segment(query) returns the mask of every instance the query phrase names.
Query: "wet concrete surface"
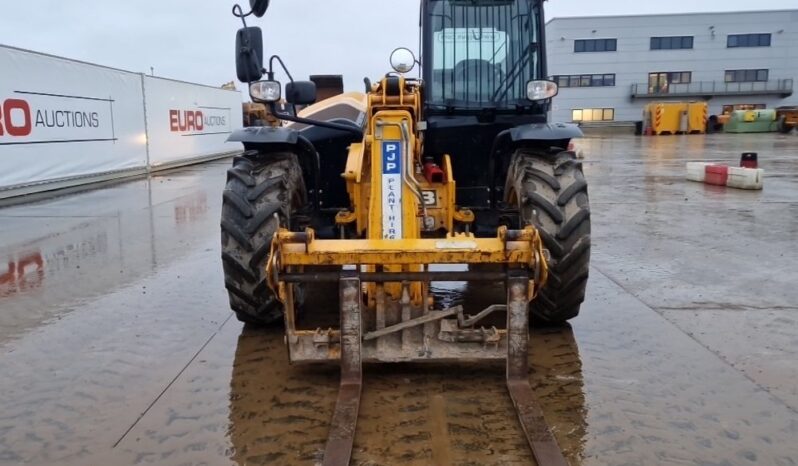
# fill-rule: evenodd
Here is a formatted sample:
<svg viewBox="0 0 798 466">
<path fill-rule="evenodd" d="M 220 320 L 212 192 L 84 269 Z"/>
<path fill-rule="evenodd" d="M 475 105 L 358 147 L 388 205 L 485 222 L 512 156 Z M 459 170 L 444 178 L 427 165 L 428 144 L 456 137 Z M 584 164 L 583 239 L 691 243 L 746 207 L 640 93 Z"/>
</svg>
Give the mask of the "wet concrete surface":
<svg viewBox="0 0 798 466">
<path fill-rule="evenodd" d="M 532 336 L 531 381 L 553 430 L 573 465 L 798 465 L 798 325 L 798 267 L 798 137 L 768 134 L 641 138 L 619 136 L 581 140 L 593 211 L 593 255 L 587 302 L 570 328 L 535 329 Z M 280 330 L 245 328 L 230 316 L 222 283 L 218 231 L 221 191 L 227 164 L 224 160 L 92 191 L 0 210 L 0 464 L 69 465 L 118 464 L 313 464 L 320 459 L 337 391 L 338 372 L 336 367 L 289 367 Z M 502 366 L 368 366 L 352 465 L 487 465 L 533 463 L 506 393 Z M 744 150 L 756 150 L 767 173 L 764 192 L 735 191 L 682 181 L 686 160 L 721 160 L 733 163 Z M 439 297 L 475 306 L 501 296 L 501 290 L 437 290 Z M 313 308 L 330 312 L 330 298 L 318 293 Z"/>
</svg>

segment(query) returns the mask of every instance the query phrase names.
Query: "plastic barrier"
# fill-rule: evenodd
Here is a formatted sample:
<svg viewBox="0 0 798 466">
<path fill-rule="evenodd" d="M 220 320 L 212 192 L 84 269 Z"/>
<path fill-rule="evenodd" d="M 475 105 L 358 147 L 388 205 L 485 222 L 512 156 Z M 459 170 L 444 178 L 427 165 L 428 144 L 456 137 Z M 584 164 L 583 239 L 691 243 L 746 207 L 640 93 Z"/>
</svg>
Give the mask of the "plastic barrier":
<svg viewBox="0 0 798 466">
<path fill-rule="evenodd" d="M 759 190 L 763 189 L 764 170 L 757 168 L 733 167 L 703 162 L 688 162 L 686 165 L 687 172 L 686 179 L 690 181 L 701 182 L 706 184 L 729 187 L 748 190 Z"/>
<path fill-rule="evenodd" d="M 704 162 L 688 162 L 686 165 L 687 171 L 687 175 L 686 179 L 690 181 L 694 181 L 703 183 L 705 180 L 706 170 L 706 166 L 713 164 Z"/>
<path fill-rule="evenodd" d="M 726 186 L 740 189 L 753 190 L 759 190 L 763 189 L 763 183 L 764 169 L 755 169 L 740 167 L 729 167 L 728 172 L 728 176 Z"/>
<path fill-rule="evenodd" d="M 705 168 L 705 178 L 704 183 L 712 185 L 725 186 L 727 182 L 729 171 L 729 167 L 724 165 L 707 165 Z"/>
</svg>

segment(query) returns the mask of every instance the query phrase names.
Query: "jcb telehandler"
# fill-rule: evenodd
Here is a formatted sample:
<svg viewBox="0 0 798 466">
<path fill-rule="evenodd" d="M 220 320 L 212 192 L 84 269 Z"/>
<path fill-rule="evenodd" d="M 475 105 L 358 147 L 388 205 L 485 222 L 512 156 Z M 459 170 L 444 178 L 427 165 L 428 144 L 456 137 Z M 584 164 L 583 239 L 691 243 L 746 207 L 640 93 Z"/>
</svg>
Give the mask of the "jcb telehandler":
<svg viewBox="0 0 798 466">
<path fill-rule="evenodd" d="M 289 356 L 292 363 L 338 361 L 342 368 L 341 387 L 324 456 L 324 464 L 345 465 L 350 459 L 361 391 L 361 365 L 365 362 L 400 362 L 506 360 L 508 388 L 527 438 L 539 465 L 567 464 L 547 426 L 528 382 L 527 356 L 530 320 L 557 323 L 575 317 L 584 298 L 590 250 L 590 216 L 586 180 L 569 143 L 582 134 L 576 126 L 547 122 L 547 114 L 558 85 L 546 79 L 543 0 L 421 0 L 421 61 L 409 49 L 396 49 L 389 59 L 394 70 L 372 84 L 367 78 L 365 93 L 349 92 L 317 103 L 314 83 L 294 80 L 277 54 L 264 63 L 261 29 L 245 25 L 247 16 L 263 17 L 269 0 L 250 0 L 250 13 L 235 5 L 232 12 L 245 23 L 236 40 L 237 78 L 249 85 L 251 100 L 269 105 L 281 124 L 236 131 L 229 140 L 243 142 L 244 152 L 229 169 L 222 210 L 222 257 L 231 307 L 241 321 L 257 324 L 284 322 Z M 429 297 L 431 281 L 506 282 L 507 302 L 493 305 L 473 315 L 465 315 L 461 306 L 443 309 Z M 301 310 L 305 288 L 323 280 L 340 284 L 340 328 L 321 328 L 313 323 L 314 308 Z M 491 314 L 506 314 L 506 325 L 485 325 Z M 288 80 L 284 88 L 274 77 L 279 64 Z M 408 76 L 417 63 L 421 68 L 420 77 Z M 285 98 L 288 111 L 274 104 Z"/>
</svg>

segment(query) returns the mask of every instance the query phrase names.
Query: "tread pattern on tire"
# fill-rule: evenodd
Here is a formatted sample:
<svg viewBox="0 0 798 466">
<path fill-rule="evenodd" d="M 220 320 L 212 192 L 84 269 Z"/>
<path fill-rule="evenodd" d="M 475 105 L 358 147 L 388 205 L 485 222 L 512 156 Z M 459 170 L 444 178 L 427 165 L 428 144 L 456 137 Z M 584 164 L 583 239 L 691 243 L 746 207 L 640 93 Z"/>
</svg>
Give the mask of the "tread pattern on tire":
<svg viewBox="0 0 798 466">
<path fill-rule="evenodd" d="M 506 193 L 515 193 L 514 197 L 518 204 L 521 225 L 533 225 L 539 230 L 543 241 L 551 256 L 548 283 L 529 307 L 533 317 L 552 323 L 563 322 L 577 316 L 584 298 L 589 271 L 590 245 L 590 213 L 587 186 L 581 165 L 572 151 L 552 152 L 522 148 L 515 152 L 508 173 Z"/>
<path fill-rule="evenodd" d="M 234 158 L 232 168 L 228 170 L 223 199 L 221 224 L 222 264 L 231 307 L 240 321 L 260 325 L 282 321 L 283 308 L 265 282 L 264 269 L 270 251 L 272 236 L 281 225 L 290 225 L 291 215 L 306 203 L 306 194 L 300 167 L 296 156 L 289 152 L 270 153 L 266 156 L 253 154 Z M 297 301 L 301 301 L 301 292 L 296 292 Z"/>
</svg>

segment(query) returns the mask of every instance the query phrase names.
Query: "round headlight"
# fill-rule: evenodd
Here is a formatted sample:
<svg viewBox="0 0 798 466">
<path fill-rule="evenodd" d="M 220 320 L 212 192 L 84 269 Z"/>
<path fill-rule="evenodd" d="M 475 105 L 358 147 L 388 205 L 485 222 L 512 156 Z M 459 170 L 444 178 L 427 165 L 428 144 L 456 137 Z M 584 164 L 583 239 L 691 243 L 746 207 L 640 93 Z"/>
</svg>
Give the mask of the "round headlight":
<svg viewBox="0 0 798 466">
<path fill-rule="evenodd" d="M 281 98 L 281 84 L 277 81 L 257 81 L 250 84 L 250 95 L 254 101 L 267 102 L 278 102 Z"/>
<path fill-rule="evenodd" d="M 555 82 L 547 80 L 534 80 L 527 83 L 527 98 L 532 101 L 540 101 L 552 98 L 558 94 L 558 86 Z"/>
</svg>

